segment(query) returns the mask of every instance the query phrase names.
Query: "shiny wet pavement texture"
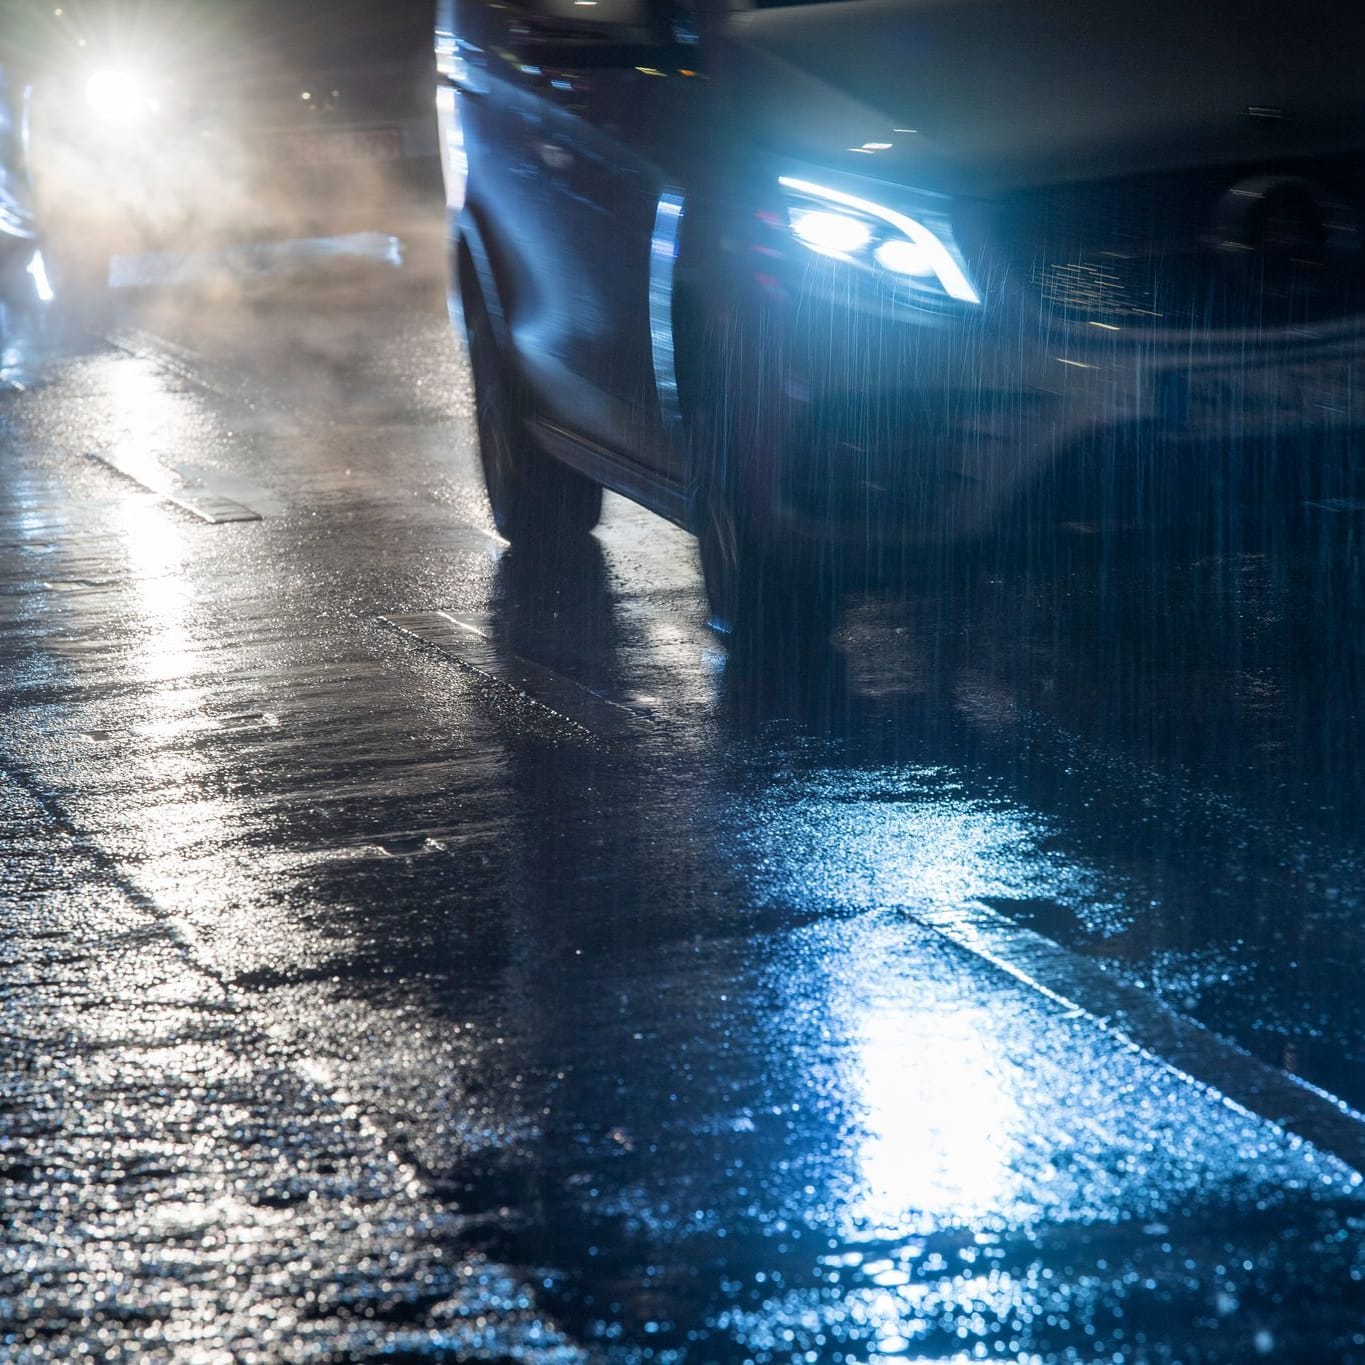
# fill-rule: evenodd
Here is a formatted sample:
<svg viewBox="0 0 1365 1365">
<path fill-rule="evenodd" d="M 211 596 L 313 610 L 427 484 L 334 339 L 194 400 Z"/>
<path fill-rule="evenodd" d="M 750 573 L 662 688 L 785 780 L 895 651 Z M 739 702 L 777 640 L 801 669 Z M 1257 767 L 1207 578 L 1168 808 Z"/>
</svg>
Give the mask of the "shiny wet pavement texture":
<svg viewBox="0 0 1365 1365">
<path fill-rule="evenodd" d="M 431 234 L 414 232 L 406 250 L 252 265 L 127 294 L 97 341 L 46 324 L 44 355 L 12 319 L 0 392 L 0 915 L 0 1035 L 0 1358 L 765 1362 L 1365 1360 L 1365 1046 L 1362 1042 L 1360 523 L 1326 511 L 1307 534 L 1132 544 L 1075 536 L 849 599 L 832 648 L 802 660 L 731 657 L 707 630 L 690 541 L 613 499 L 599 534 L 546 565 L 493 537 L 474 471 L 468 374 L 448 334 Z"/>
</svg>

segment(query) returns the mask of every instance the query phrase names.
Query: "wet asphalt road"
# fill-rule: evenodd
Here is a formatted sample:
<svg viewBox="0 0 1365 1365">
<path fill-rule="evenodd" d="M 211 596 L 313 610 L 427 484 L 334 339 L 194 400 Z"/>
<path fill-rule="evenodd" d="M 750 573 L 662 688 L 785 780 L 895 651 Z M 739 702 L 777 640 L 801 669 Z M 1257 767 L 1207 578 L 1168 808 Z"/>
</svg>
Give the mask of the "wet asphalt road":
<svg viewBox="0 0 1365 1365">
<path fill-rule="evenodd" d="M 802 660 L 731 657 L 708 629 L 689 539 L 618 500 L 593 538 L 546 565 L 507 550 L 493 535 L 475 472 L 468 373 L 447 332 L 435 215 L 400 224 L 403 264 L 382 240 L 259 253 L 120 296 L 99 336 L 11 309 L 0 362 L 0 1067 L 0 1359 L 228 1360 L 441 1359 L 545 1362 L 1338 1361 L 1365 1359 L 1365 1037 L 1360 530 L 1355 512 L 1329 508 L 1305 535 L 1249 526 L 1244 541 L 1065 536 L 849 599 L 829 651 Z"/>
</svg>

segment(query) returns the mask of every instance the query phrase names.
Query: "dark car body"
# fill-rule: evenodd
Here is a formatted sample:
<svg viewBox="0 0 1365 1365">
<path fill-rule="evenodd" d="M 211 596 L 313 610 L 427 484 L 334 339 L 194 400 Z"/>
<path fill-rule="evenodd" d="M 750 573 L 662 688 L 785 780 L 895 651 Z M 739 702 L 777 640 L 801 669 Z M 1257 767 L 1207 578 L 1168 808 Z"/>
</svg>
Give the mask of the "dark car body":
<svg viewBox="0 0 1365 1365">
<path fill-rule="evenodd" d="M 436 179 L 437 149 L 434 122 L 429 0 L 342 0 L 325 6 L 299 0 L 68 0 L 61 6 L 4 0 L 0 59 L 12 126 L 23 133 L 0 146 L 0 185 L 24 183 L 25 210 L 46 242 L 95 256 L 150 246 L 184 245 L 263 232 L 376 225 L 392 193 Z"/>
<path fill-rule="evenodd" d="M 1223 497 L 1230 471 L 1257 497 L 1330 497 L 1355 486 L 1365 255 L 1365 95 L 1353 68 L 1365 44 L 1365 11 L 1357 6 L 1131 0 L 849 0 L 845 3 L 679 6 L 643 0 L 441 0 L 438 18 L 453 271 L 517 377 L 536 450 L 702 534 L 742 548 L 841 544 L 862 550 L 982 537 L 1013 512 L 1052 515 L 1063 483 L 1104 497 L 1119 517 L 1189 498 L 1163 475 L 1218 451 L 1207 496 Z"/>
</svg>

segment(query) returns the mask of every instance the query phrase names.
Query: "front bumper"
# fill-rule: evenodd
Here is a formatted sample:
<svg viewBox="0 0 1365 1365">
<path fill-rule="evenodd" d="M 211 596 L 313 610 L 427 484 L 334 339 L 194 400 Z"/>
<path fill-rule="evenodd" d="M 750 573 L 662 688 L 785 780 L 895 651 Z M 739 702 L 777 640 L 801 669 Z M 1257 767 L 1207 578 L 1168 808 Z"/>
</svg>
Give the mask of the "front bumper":
<svg viewBox="0 0 1365 1365">
<path fill-rule="evenodd" d="M 762 333 L 782 359 L 773 371 L 783 429 L 759 452 L 775 517 L 784 533 L 863 545 L 953 542 L 997 533 L 1005 523 L 1046 521 L 1147 523 L 1209 511 L 1199 500 L 1312 503 L 1365 495 L 1354 455 L 1355 437 L 1365 429 L 1365 319 L 1349 319 L 1299 334 L 1165 335 L 1051 319 L 1007 299 L 973 311 L 893 317 L 814 283 L 804 290 L 770 289 L 760 305 Z"/>
</svg>

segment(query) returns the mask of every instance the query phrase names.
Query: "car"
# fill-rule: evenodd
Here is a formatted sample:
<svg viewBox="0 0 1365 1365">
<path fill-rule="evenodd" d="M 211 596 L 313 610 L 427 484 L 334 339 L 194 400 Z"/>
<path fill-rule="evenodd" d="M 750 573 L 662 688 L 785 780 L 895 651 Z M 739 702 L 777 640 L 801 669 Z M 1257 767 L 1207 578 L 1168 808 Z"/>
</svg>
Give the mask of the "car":
<svg viewBox="0 0 1365 1365">
<path fill-rule="evenodd" d="M 4 281 L 14 268 L 24 269 L 36 251 L 33 207 L 25 153 L 27 93 L 15 70 L 16 60 L 9 41 L 8 26 L 0 28 L 0 298 L 6 294 Z"/>
<path fill-rule="evenodd" d="M 322 7 L 308 0 L 65 0 L 60 4 L 0 0 L 0 101 L 9 135 L 0 130 L 0 195 L 24 204 L 24 231 L 40 242 L 54 278 L 104 280 L 112 256 L 123 253 L 382 226 L 398 193 L 440 195 L 431 44 L 432 0 L 340 0 Z"/>
<path fill-rule="evenodd" d="M 696 533 L 714 619 L 733 625 L 751 600 L 818 591 L 838 561 L 896 564 L 1026 522 L 1137 523 L 1194 506 L 1228 518 L 1235 500 L 1321 505 L 1357 497 L 1365 187 L 1365 98 L 1353 67 L 1365 39 L 1365 9 L 1313 0 L 1306 5 L 1044 0 L 698 0 L 690 7 L 654 0 L 439 0 L 436 36 L 453 314 L 471 352 L 483 469 L 497 529 L 515 543 L 587 531 L 606 487 Z"/>
</svg>

